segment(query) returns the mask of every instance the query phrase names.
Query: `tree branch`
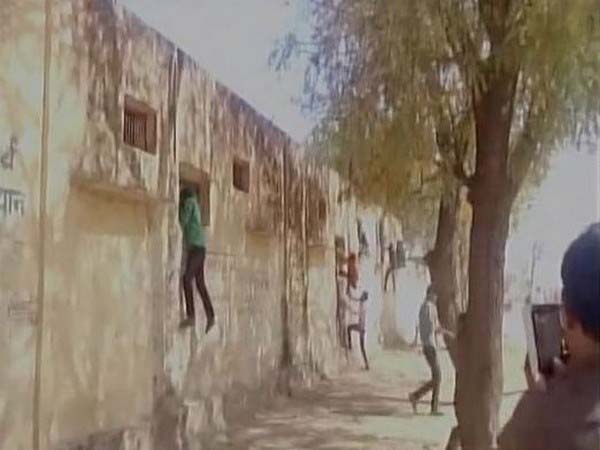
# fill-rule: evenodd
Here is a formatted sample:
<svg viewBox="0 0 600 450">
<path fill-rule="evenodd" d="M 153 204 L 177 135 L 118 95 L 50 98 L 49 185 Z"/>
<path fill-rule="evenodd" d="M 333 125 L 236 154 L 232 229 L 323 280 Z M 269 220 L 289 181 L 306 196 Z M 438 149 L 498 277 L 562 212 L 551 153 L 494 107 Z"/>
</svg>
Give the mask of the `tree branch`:
<svg viewBox="0 0 600 450">
<path fill-rule="evenodd" d="M 436 133 L 436 143 L 445 165 L 449 168 L 448 172 L 467 188 L 471 188 L 473 181 L 473 177 L 467 174 L 465 169 L 465 165 L 469 153 L 469 149 L 472 139 L 471 135 L 472 117 L 468 112 L 454 113 L 448 105 L 445 108 L 441 107 L 438 115 Z"/>
<path fill-rule="evenodd" d="M 507 28 L 511 4 L 511 0 L 479 0 L 478 3 L 479 14 L 488 34 L 493 53 L 498 47 L 503 45 L 507 32 Z"/>
<path fill-rule="evenodd" d="M 534 162 L 539 158 L 542 148 L 540 141 L 535 136 L 535 125 L 539 114 L 536 109 L 536 98 L 532 96 L 529 106 L 523 129 L 518 137 L 510 156 L 509 166 L 510 193 L 513 200 L 520 190 Z"/>
</svg>

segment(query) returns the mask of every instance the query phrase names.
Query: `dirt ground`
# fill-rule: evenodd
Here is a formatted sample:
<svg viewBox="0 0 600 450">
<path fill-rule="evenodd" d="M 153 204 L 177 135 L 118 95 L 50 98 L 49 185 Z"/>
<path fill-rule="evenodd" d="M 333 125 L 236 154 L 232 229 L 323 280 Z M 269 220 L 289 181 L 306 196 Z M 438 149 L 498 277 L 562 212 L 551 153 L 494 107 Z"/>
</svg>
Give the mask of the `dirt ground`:
<svg viewBox="0 0 600 450">
<path fill-rule="evenodd" d="M 227 433 L 211 446 L 213 450 L 256 450 L 260 449 L 285 450 L 315 449 L 342 450 L 358 449 L 391 450 L 400 449 L 404 450 L 443 449 L 455 421 L 452 405 L 454 380 L 448 356 L 444 351 L 441 355 L 444 381 L 442 386 L 441 405 L 444 415 L 440 417 L 430 417 L 428 399 L 419 405 L 419 413 L 414 415 L 406 396 L 429 376 L 423 356 L 416 351 L 380 352 L 371 356 L 371 370 L 367 372 L 361 369 L 359 353 L 352 355 L 350 368 L 337 378 L 320 383 L 312 389 L 294 393 L 292 398 L 279 398 L 268 410 L 257 412 L 250 420 L 229 427 Z M 510 347 L 505 353 L 505 392 L 502 411 L 503 421 L 509 416 L 525 385 L 522 367 L 524 353 Z"/>
</svg>

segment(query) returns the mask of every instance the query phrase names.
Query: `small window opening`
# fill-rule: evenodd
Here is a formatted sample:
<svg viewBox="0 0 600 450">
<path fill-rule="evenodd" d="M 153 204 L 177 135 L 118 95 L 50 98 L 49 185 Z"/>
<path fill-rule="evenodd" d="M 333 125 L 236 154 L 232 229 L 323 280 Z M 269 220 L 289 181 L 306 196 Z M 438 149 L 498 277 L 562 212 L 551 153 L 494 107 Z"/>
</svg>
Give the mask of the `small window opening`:
<svg viewBox="0 0 600 450">
<path fill-rule="evenodd" d="M 235 158 L 233 162 L 233 185 L 236 190 L 248 193 L 250 189 L 250 165 L 248 161 L 240 160 L 242 159 Z"/>
<path fill-rule="evenodd" d="M 154 110 L 144 103 L 134 99 L 130 96 L 126 96 L 125 101 L 123 119 L 123 140 L 125 144 L 139 149 L 146 152 L 154 154 L 156 150 L 156 114 Z"/>
</svg>

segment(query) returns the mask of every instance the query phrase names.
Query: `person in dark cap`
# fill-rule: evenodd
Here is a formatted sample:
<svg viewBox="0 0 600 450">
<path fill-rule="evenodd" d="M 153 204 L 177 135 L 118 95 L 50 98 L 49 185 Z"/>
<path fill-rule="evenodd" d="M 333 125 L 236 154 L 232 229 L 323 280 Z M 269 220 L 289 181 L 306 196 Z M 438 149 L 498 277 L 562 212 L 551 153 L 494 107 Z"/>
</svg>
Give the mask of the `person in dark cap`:
<svg viewBox="0 0 600 450">
<path fill-rule="evenodd" d="M 563 283 L 561 320 L 569 357 L 565 366 L 557 360 L 557 366 L 551 378 L 542 379 L 543 383 L 536 383 L 536 388 L 525 393 L 519 402 L 511 418 L 499 437 L 499 445 L 501 450 L 600 450 L 600 222 L 592 225 L 569 246 L 562 261 L 561 274 Z"/>
</svg>

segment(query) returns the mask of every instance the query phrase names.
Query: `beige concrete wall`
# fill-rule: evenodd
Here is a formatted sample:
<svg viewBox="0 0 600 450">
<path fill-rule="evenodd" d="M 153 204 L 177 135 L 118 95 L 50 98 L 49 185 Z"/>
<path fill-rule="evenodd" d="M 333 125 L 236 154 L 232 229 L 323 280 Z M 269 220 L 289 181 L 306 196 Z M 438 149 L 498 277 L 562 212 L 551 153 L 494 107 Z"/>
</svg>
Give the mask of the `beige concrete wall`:
<svg viewBox="0 0 600 450">
<path fill-rule="evenodd" d="M 181 331 L 177 327 L 182 309 L 175 300 L 170 303 L 166 328 L 165 359 L 168 381 L 184 400 L 187 413 L 186 433 L 191 436 L 202 432 L 223 430 L 227 419 L 256 399 L 253 393 L 268 393 L 274 389 L 281 350 L 282 329 L 280 308 L 283 285 L 281 238 L 281 224 L 276 223 L 281 214 L 281 154 L 290 139 L 269 124 L 240 99 L 212 81 L 188 57 L 180 54 L 181 79 L 179 104 L 188 104 L 178 109 L 178 162 L 204 172 L 210 178 L 210 223 L 207 227 L 207 246 L 206 279 L 217 317 L 217 325 L 208 337 L 204 335 L 204 312 L 199 301 L 197 306 L 198 322 L 195 330 Z M 235 156 L 250 162 L 250 191 L 246 193 L 233 189 L 232 166 Z M 210 125 L 198 131 L 202 108 L 209 108 Z M 179 240 L 173 234 L 168 245 L 177 248 Z M 197 134 L 211 137 L 206 140 Z"/>
<path fill-rule="evenodd" d="M 48 16 L 51 33 L 44 33 L 45 1 L 4 0 L 1 8 L 27 4 L 28 28 L 18 27 L 0 46 L 2 61 L 9 61 L 0 71 L 0 153 L 16 147 L 14 168 L 0 167 L 0 188 L 17 190 L 16 199 L 24 199 L 23 213 L 0 214 L 0 255 L 3 264 L 0 280 L 0 345 L 8 350 L 0 354 L 0 450 L 31 449 L 36 428 L 41 449 L 101 448 L 178 449 L 190 442 L 203 443 L 235 421 L 241 411 L 269 398 L 276 390 L 311 381 L 313 375 L 332 375 L 341 366 L 335 319 L 334 235 L 344 236 L 352 250 L 357 250 L 356 218 L 361 215 L 371 230 L 376 210 L 361 210 L 336 174 L 305 161 L 300 147 L 240 98 L 213 80 L 177 47 L 109 0 L 53 2 Z M 183 310 L 180 295 L 181 238 L 178 223 L 178 193 L 180 175 L 196 174 L 210 185 L 210 223 L 207 227 L 206 278 L 217 316 L 217 326 L 208 336 L 204 335 L 204 312 L 198 300 L 196 329 L 178 329 Z M 139 99 L 157 112 L 156 153 L 147 153 L 123 144 L 123 110 L 126 95 Z M 250 163 L 250 192 L 233 189 L 232 168 L 235 157 Z M 43 117 L 48 125 L 47 165 L 41 165 Z M 44 43 L 49 43 L 48 74 L 44 77 Z M 40 221 L 40 191 L 44 194 L 47 212 Z M 43 306 L 43 320 L 36 326 L 38 300 Z M 36 370 L 41 397 L 34 402 Z M 47 87 L 47 111 L 42 102 L 44 79 Z M 46 282 L 37 289 L 41 272 Z M 47 256 L 40 260 L 41 243 Z M 35 368 L 36 350 L 42 356 Z"/>
<path fill-rule="evenodd" d="M 51 448 L 79 443 L 88 436 L 131 427 L 140 429 L 140 436 L 149 434 L 153 405 L 153 385 L 155 348 L 152 344 L 154 276 L 164 277 L 162 270 L 156 270 L 154 243 L 161 231 L 154 219 L 164 194 L 158 179 L 160 166 L 167 164 L 170 147 L 164 124 L 167 120 L 170 73 L 169 66 L 175 47 L 130 15 L 112 7 L 110 2 L 53 2 L 52 19 L 52 58 L 48 84 L 50 133 L 47 193 L 48 213 L 45 229 L 47 256 L 45 263 L 46 286 L 45 290 L 41 374 L 40 426 L 41 448 Z M 122 137 L 124 95 L 140 98 L 157 111 L 157 149 L 154 155 L 124 145 Z"/>
<path fill-rule="evenodd" d="M 36 329 L 35 325 L 39 275 L 38 266 L 39 245 L 38 214 L 41 130 L 41 111 L 43 76 L 44 20 L 44 6 L 42 1 L 24 3 L 8 0 L 2 3 L 3 23 L 0 27 L 0 60 L 2 64 L 0 79 L 0 191 L 0 328 L 0 416 L 0 449 L 30 450 L 32 445 L 32 428 Z"/>
</svg>

